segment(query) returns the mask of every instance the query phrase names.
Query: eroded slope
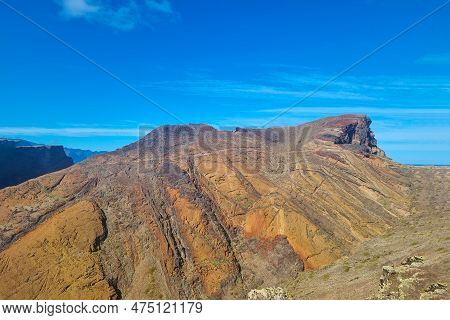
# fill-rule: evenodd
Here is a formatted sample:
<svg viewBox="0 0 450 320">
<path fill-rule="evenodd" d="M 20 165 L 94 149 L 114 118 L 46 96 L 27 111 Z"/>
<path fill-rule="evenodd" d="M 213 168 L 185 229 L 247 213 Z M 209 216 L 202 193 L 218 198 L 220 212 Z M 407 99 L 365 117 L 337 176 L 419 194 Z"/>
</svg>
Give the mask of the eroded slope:
<svg viewBox="0 0 450 320">
<path fill-rule="evenodd" d="M 411 193 L 413 214 L 398 221 L 395 226 L 382 236 L 371 239 L 355 247 L 349 255 L 320 270 L 300 274 L 295 281 L 290 281 L 283 284 L 291 297 L 297 299 L 449 299 L 450 272 L 450 167 L 410 167 L 412 178 Z"/>
<path fill-rule="evenodd" d="M 106 280 L 95 251 L 99 250 L 101 241 L 106 237 L 106 231 L 104 217 L 101 211 L 92 202 L 82 201 L 53 216 L 34 230 L 28 233 L 0 253 L 0 270 L 2 281 L 0 288 L 0 299 L 38 299 L 43 300 L 56 298 L 61 299 L 108 299 L 117 297 L 116 293 Z"/>
</svg>

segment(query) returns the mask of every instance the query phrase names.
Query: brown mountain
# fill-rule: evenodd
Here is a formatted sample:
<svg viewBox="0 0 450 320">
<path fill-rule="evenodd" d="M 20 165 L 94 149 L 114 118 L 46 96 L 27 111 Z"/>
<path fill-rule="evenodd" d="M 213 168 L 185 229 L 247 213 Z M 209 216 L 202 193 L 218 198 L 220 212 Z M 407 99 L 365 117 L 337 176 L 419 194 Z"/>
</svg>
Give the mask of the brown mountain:
<svg viewBox="0 0 450 320">
<path fill-rule="evenodd" d="M 305 298 L 299 291 L 303 275 L 321 272 L 355 253 L 356 249 L 397 229 L 399 224 L 423 211 L 427 199 L 418 197 L 417 186 L 420 182 L 417 169 L 392 162 L 378 147 L 367 117 L 359 115 L 332 117 L 293 127 L 258 129 L 237 128 L 234 132 L 217 130 L 207 125 L 162 126 L 136 143 L 114 152 L 98 156 L 64 170 L 0 191 L 0 299 L 87 299 L 102 298 L 149 299 L 172 298 L 244 298 L 251 289 L 278 286 L 286 287 L 294 297 Z M 449 185 L 449 174 L 440 174 L 444 187 Z"/>
</svg>

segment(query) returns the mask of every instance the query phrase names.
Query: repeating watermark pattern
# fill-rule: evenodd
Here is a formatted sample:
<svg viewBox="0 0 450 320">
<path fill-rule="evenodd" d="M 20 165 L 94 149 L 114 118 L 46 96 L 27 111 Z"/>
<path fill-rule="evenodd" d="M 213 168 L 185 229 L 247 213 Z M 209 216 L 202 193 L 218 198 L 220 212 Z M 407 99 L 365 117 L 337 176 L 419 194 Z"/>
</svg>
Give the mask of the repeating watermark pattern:
<svg viewBox="0 0 450 320">
<path fill-rule="evenodd" d="M 180 163 L 193 164 L 197 159 L 201 159 L 202 168 L 209 172 L 216 172 L 222 164 L 234 171 L 234 163 L 247 173 L 252 174 L 263 172 L 270 174 L 279 174 L 307 168 L 307 158 L 304 151 L 304 146 L 310 139 L 311 127 L 307 125 L 287 127 L 261 128 L 232 128 L 226 127 L 216 128 L 206 125 L 178 125 L 176 126 L 164 126 L 156 128 L 149 126 L 139 126 L 139 132 L 140 138 L 137 145 L 139 168 L 140 173 L 152 171 L 164 174 L 173 174 L 172 170 L 180 170 L 172 163 Z"/>
</svg>

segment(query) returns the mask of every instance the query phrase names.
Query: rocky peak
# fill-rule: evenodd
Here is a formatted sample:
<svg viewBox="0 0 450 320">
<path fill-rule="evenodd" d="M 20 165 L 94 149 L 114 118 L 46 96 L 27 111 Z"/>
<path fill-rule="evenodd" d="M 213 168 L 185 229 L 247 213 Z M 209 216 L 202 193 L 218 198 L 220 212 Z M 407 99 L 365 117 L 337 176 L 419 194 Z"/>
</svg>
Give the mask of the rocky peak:
<svg viewBox="0 0 450 320">
<path fill-rule="evenodd" d="M 347 116 L 343 116 L 343 125 L 339 136 L 335 140 L 335 144 L 342 144 L 358 146 L 363 152 L 374 155 L 385 156 L 385 154 L 377 145 L 377 141 L 374 133 L 371 129 L 370 126 L 372 122 L 370 118 L 366 116 L 358 116 L 356 115 L 352 117 Z"/>
</svg>

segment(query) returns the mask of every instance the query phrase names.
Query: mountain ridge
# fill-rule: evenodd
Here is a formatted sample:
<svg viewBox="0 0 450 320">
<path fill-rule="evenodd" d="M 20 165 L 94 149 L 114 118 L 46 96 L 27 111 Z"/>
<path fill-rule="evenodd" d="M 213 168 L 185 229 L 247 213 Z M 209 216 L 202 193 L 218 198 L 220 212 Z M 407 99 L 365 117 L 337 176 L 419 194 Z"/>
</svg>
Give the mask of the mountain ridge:
<svg viewBox="0 0 450 320">
<path fill-rule="evenodd" d="M 95 250 L 85 256 L 100 272 L 98 276 L 110 285 L 88 294 L 99 297 L 121 297 L 126 299 L 201 298 L 243 298 L 250 289 L 280 285 L 305 271 L 318 270 L 349 254 L 360 242 L 382 235 L 402 219 L 411 215 L 413 203 L 410 192 L 414 171 L 387 158 L 377 146 L 368 118 L 362 115 L 345 115 L 323 119 L 298 126 L 261 129 L 237 129 L 233 131 L 221 131 L 206 125 L 161 126 L 137 142 L 115 151 L 95 157 L 66 169 L 0 192 L 0 266 L 4 271 L 0 277 L 11 277 L 13 271 L 6 261 L 19 252 L 24 236 L 28 242 L 39 241 L 37 233 L 54 217 L 65 216 L 75 208 L 95 206 L 102 214 L 107 234 Z M 0 290 L 0 297 L 58 298 L 66 294 L 47 290 L 48 286 L 17 293 L 11 286 Z M 95 222 L 84 223 L 84 233 L 95 229 Z M 69 267 L 50 265 L 50 274 Z M 40 259 L 30 258 L 36 270 L 41 270 Z M 50 285 L 53 280 L 47 276 L 35 280 Z M 58 242 L 63 247 L 68 235 L 60 234 Z M 74 299 L 83 295 L 81 291 L 72 293 Z M 89 270 L 79 276 L 88 279 Z"/>
</svg>

